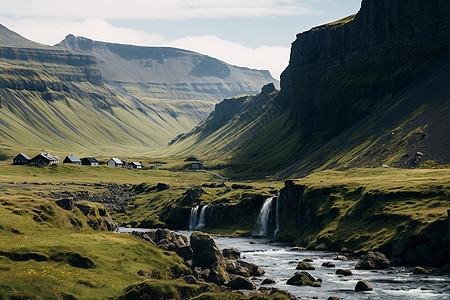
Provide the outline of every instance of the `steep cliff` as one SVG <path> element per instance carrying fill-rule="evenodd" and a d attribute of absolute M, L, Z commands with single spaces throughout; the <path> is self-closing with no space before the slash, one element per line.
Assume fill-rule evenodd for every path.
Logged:
<path fill-rule="evenodd" d="M 259 116 L 237 122 L 231 116 L 228 122 L 212 133 L 207 133 L 205 129 L 210 127 L 207 122 L 217 124 L 217 115 L 226 114 L 224 107 L 217 106 L 216 111 L 200 126 L 187 135 L 185 139 L 171 146 L 175 154 L 181 148 L 194 150 L 197 155 L 206 154 L 212 159 L 227 159 L 228 172 L 230 176 L 259 177 L 276 173 L 278 178 L 301 176 L 315 170 L 339 167 L 343 168 L 364 166 L 379 167 L 384 164 L 399 167 L 414 167 L 423 164 L 450 164 L 450 153 L 446 150 L 450 144 L 450 136 L 445 128 L 450 124 L 450 110 L 449 103 L 450 87 L 447 82 L 450 75 L 450 4 L 444 0 L 421 1 L 387 1 L 363 0 L 361 9 L 357 14 L 332 23 L 317 27 L 298 35 L 292 46 L 289 66 L 281 75 L 281 92 L 259 106 L 252 107 L 252 111 L 265 117 L 263 122 L 255 122 Z M 235 117 L 251 113 L 248 108 L 238 112 Z M 202 148 L 194 147 L 199 139 L 203 144 Z M 266 110 L 276 111 L 267 118 Z"/>

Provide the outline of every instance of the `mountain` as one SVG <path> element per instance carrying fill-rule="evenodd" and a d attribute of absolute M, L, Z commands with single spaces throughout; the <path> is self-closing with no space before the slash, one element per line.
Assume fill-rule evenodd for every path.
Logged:
<path fill-rule="evenodd" d="M 272 82 L 278 85 L 278 81 L 271 77 L 270 72 L 263 70 L 256 70 L 234 66 L 214 58 L 190 51 L 175 48 L 163 47 L 147 47 L 100 42 L 81 37 L 69 35 L 57 45 L 80 53 L 91 55 L 96 58 L 100 71 L 106 82 L 112 89 L 126 97 L 138 98 L 148 104 L 157 106 L 164 105 L 169 101 L 172 105 L 195 118 L 197 123 L 208 115 L 212 110 L 214 104 L 225 98 L 245 94 L 256 94 L 262 85 Z"/>
<path fill-rule="evenodd" d="M 216 106 L 216 110 L 196 128 L 172 141 L 166 151 L 170 154 L 205 156 L 220 161 L 219 165 L 226 166 L 230 175 L 247 177 L 269 175 L 277 173 L 276 177 L 282 178 L 302 176 L 314 170 L 330 168 L 367 167 L 379 167 L 383 164 L 398 167 L 414 167 L 422 164 L 433 165 L 450 163 L 450 152 L 446 150 L 450 144 L 449 124 L 450 108 L 448 79 L 450 74 L 450 4 L 444 0 L 422 1 L 412 1 L 364 0 L 360 10 L 357 14 L 332 23 L 320 26 L 298 35 L 292 45 L 289 65 L 281 77 L 281 91 L 242 98 L 229 99 Z"/>
<path fill-rule="evenodd" d="M 99 63 L 98 58 L 58 46 L 47 46 L 30 41 L 0 25 L 0 125 L 1 147 L 6 148 L 27 148 L 91 154 L 121 153 L 134 154 L 156 149 L 168 143 L 173 137 L 194 127 L 206 115 L 211 111 L 217 100 L 204 95 L 217 93 L 217 84 L 212 82 L 208 87 L 208 78 L 202 78 L 206 92 L 186 92 L 193 84 L 182 81 L 183 77 L 173 73 L 174 80 L 170 85 L 160 82 L 152 86 L 139 80 L 150 77 L 142 75 L 139 79 L 133 76 L 128 83 L 121 82 L 133 73 L 140 73 L 133 60 L 109 61 L 112 65 L 105 64 L 106 58 Z M 249 80 L 257 77 L 265 84 L 265 77 L 271 78 L 268 72 L 251 70 L 222 64 L 233 73 L 247 73 Z M 238 81 L 239 74 L 222 79 L 235 89 L 228 89 L 225 94 L 241 94 L 251 90 L 232 83 L 231 77 Z M 200 64 L 194 73 L 201 77 L 201 72 L 212 72 L 207 64 L 210 59 L 221 67 L 222 62 L 196 54 L 191 56 L 203 58 L 207 66 Z M 149 48 L 125 46 L 141 56 L 147 56 L 147 64 L 154 53 Z M 180 56 L 191 52 L 170 48 L 165 55 Z M 167 79 L 175 69 L 158 67 L 159 73 L 165 72 Z M 121 49 L 121 45 L 101 44 Z M 210 82 L 220 81 L 213 78 Z M 105 78 L 102 71 L 109 77 Z M 126 51 L 120 54 L 126 56 Z"/>

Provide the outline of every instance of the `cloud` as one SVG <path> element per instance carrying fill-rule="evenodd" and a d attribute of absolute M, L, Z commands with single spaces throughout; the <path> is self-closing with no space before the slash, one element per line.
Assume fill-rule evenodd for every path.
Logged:
<path fill-rule="evenodd" d="M 140 30 L 113 26 L 113 25 L 101 19 L 89 19 L 79 22 L 70 22 L 36 19 L 27 19 L 13 20 L 4 18 L 0 21 L 7 27 L 25 37 L 33 41 L 49 45 L 53 45 L 63 40 L 66 35 L 70 33 L 77 36 L 81 36 L 95 40 L 116 43 L 129 44 L 145 46 L 170 46 L 193 51 L 208 55 L 234 65 L 258 69 L 269 70 L 274 78 L 279 78 L 280 74 L 288 64 L 289 56 L 289 48 L 276 46 L 262 46 L 255 48 L 249 47 L 236 42 L 221 39 L 214 35 L 192 36 L 182 38 L 174 40 L 168 40 L 163 35 L 156 33 L 148 33 Z"/>
<path fill-rule="evenodd" d="M 116 43 L 122 43 L 147 46 L 161 44 L 165 42 L 165 38 L 161 34 L 155 33 L 148 33 L 140 30 L 114 26 L 102 19 L 91 18 L 80 22 L 56 20 L 34 19 L 11 19 L 1 18 L 2 24 L 14 31 L 27 38 L 37 42 L 49 45 L 53 45 L 63 40 L 67 34 L 72 34 L 89 38 L 95 40 Z"/>
<path fill-rule="evenodd" d="M 221 39 L 213 35 L 208 35 L 204 36 L 195 36 L 178 39 L 169 43 L 170 46 L 181 48 L 198 52 L 217 58 L 234 65 L 252 68 L 269 70 L 274 78 L 279 79 L 280 74 L 288 65 L 290 50 L 288 47 L 271 46 L 261 46 L 257 48 L 248 47 L 241 44 Z"/>
<path fill-rule="evenodd" d="M 141 20 L 183 19 L 229 17 L 268 17 L 310 15 L 318 14 L 321 12 L 307 1 L 291 0 L 206 0 L 130 0 L 126 1 L 118 0 L 79 0 L 75 1 L 51 0 L 30 1 L 26 0 L 0 0 L 0 4 L 2 8 L 2 15 L 13 17 L 23 17 L 56 18 L 74 20 L 97 18 L 113 20 L 143 19 Z"/>

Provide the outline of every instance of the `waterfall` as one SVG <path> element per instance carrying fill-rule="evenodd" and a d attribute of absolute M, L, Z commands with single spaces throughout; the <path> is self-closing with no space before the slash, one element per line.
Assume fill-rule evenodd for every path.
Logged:
<path fill-rule="evenodd" d="M 270 222 L 270 216 L 272 209 L 274 197 L 270 197 L 265 200 L 265 201 L 261 209 L 257 219 L 256 226 L 257 232 L 254 234 L 261 236 L 271 236 L 270 227 L 269 228 Z"/>
<path fill-rule="evenodd" d="M 199 206 L 196 206 L 192 208 L 191 209 L 189 224 L 189 228 L 190 230 L 194 230 L 198 222 L 198 212 Z"/>
<path fill-rule="evenodd" d="M 190 230 L 199 230 L 205 227 L 206 225 L 206 212 L 209 207 L 210 207 L 210 203 L 206 205 L 201 207 L 200 211 L 200 215 L 198 212 L 199 208 L 199 206 L 194 206 L 196 207 L 191 208 L 190 218 L 189 227 Z"/>

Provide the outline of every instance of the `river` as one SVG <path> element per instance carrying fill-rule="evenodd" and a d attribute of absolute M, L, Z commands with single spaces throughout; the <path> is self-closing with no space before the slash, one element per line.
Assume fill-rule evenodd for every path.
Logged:
<path fill-rule="evenodd" d="M 291 250 L 290 246 L 277 243 L 271 243 L 266 239 L 215 237 L 216 242 L 221 249 L 234 247 L 241 251 L 241 259 L 262 266 L 266 273 L 262 278 L 254 278 L 255 285 L 259 286 L 262 280 L 267 277 L 277 280 L 275 284 L 268 285 L 286 290 L 303 299 L 328 299 L 331 295 L 345 299 L 406 299 L 450 299 L 450 275 L 413 275 L 413 268 L 405 268 L 401 267 L 375 271 L 365 270 L 355 270 L 354 266 L 359 262 L 357 258 L 349 258 L 345 261 L 335 260 L 337 253 L 322 251 L 306 251 Z M 296 264 L 306 258 L 314 260 L 310 264 L 314 266 L 316 270 L 307 271 L 312 275 L 322 279 L 322 287 L 297 286 L 287 285 L 286 281 L 296 272 Z M 354 288 L 358 280 L 367 280 L 373 285 L 374 290 L 370 292 L 355 292 Z M 342 276 L 334 274 L 337 269 L 349 269 L 353 272 L 352 276 Z M 330 268 L 320 266 L 325 262 L 333 262 L 336 267 Z M 129 232 L 136 229 L 120 228 L 120 232 Z M 189 236 L 190 231 L 182 231 L 177 233 Z"/>

